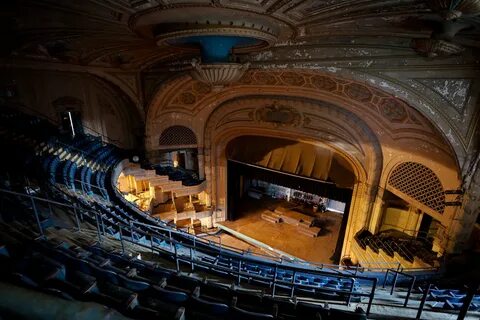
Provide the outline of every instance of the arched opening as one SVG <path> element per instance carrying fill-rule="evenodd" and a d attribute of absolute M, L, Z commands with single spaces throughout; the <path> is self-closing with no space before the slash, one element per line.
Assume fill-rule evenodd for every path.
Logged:
<path fill-rule="evenodd" d="M 328 147 L 299 141 L 262 136 L 247 136 L 236 137 L 228 143 L 225 150 L 227 161 L 227 221 L 223 225 L 281 251 L 303 259 L 324 263 L 337 262 L 343 245 L 355 180 L 353 169 L 341 155 Z"/>
<path fill-rule="evenodd" d="M 193 181 L 186 184 L 195 184 L 199 181 L 198 168 L 198 153 L 197 138 L 195 134 L 190 128 L 184 126 L 176 125 L 175 126 L 171 126 L 162 131 L 158 141 L 158 147 L 156 152 L 152 158 L 154 165 L 159 173 L 160 174 L 177 175 L 182 177 L 182 181 L 190 179 Z"/>
<path fill-rule="evenodd" d="M 414 255 L 412 248 L 423 252 L 421 260 L 433 264 L 438 254 L 442 254 L 444 250 L 441 243 L 441 234 L 444 230 L 438 218 L 443 215 L 446 207 L 445 191 L 440 180 L 433 170 L 422 164 L 415 162 L 409 161 L 398 164 L 389 174 L 385 191 L 383 195 L 383 206 L 377 236 L 388 241 L 389 237 L 401 238 L 396 245 L 403 246 L 401 250 L 405 255 L 407 260 L 413 260 Z"/>

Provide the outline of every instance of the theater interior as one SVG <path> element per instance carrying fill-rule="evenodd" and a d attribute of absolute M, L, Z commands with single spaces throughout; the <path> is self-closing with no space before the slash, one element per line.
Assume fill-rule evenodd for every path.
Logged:
<path fill-rule="evenodd" d="M 169 319 L 182 320 L 259 319 L 300 320 L 427 319 L 480 319 L 480 50 L 480 0 L 90 0 L 15 0 L 1 2 L 0 110 L 0 319 Z"/>

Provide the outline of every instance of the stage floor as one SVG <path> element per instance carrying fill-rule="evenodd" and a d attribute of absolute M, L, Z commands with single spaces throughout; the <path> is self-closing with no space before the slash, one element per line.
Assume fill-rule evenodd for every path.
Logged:
<path fill-rule="evenodd" d="M 247 198 L 242 201 L 241 213 L 236 221 L 226 221 L 219 223 L 250 238 L 252 238 L 295 257 L 305 260 L 322 263 L 333 263 L 330 259 L 334 253 L 342 220 L 343 215 L 338 213 L 331 212 L 319 213 L 315 214 L 322 229 L 319 237 L 313 238 L 299 233 L 296 227 L 285 223 L 273 223 L 266 221 L 261 218 L 261 213 L 267 209 L 271 210 L 278 206 L 292 206 L 292 204 L 283 200 L 271 199 L 265 199 L 259 200 Z"/>

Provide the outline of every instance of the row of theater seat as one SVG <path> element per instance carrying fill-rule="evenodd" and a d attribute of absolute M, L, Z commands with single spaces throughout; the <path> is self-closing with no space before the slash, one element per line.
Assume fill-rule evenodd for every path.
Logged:
<path fill-rule="evenodd" d="M 430 303 L 432 308 L 436 309 L 453 310 L 460 310 L 467 295 L 467 294 L 464 290 L 454 289 L 439 289 L 436 287 L 430 290 L 427 299 Z M 474 311 L 480 311 L 480 295 L 475 295 L 469 307 L 469 310 Z M 419 287 L 419 291 L 423 292 L 423 289 Z"/>
<path fill-rule="evenodd" d="M 23 147 L 29 146 L 32 150 L 31 155 L 36 157 L 36 161 L 41 163 L 41 169 L 45 172 L 50 183 L 60 183 L 73 190 L 78 189 L 88 195 L 94 194 L 108 199 L 105 182 L 108 170 L 121 158 L 118 148 L 103 143 L 101 139 L 85 134 L 79 134 L 73 137 L 61 135 L 52 124 L 45 120 L 30 116 L 9 108 L 3 108 L 0 114 L 0 124 L 3 129 L 0 133 L 5 141 L 15 142 Z"/>
<path fill-rule="evenodd" d="M 196 173 L 188 170 L 186 170 L 180 167 L 158 165 L 153 167 L 156 171 L 157 175 L 168 175 L 169 179 L 175 181 L 182 181 L 182 185 L 189 186 L 198 185 L 201 181 Z"/>
<path fill-rule="evenodd" d="M 360 297 L 354 294 L 363 292 L 362 291 L 358 282 L 352 278 L 338 278 L 333 275 L 331 276 L 305 273 L 299 272 L 294 274 L 292 270 L 277 270 L 275 275 L 275 269 L 271 266 L 266 266 L 259 264 L 244 262 L 241 267 L 243 273 L 260 276 L 260 278 L 254 278 L 246 279 L 253 283 L 266 283 L 269 285 L 274 277 L 278 281 L 283 282 L 275 287 L 278 292 L 288 293 L 292 290 L 291 283 L 295 283 L 298 287 L 293 290 L 300 295 L 314 297 L 318 299 L 335 300 L 347 300 L 349 296 L 345 293 L 352 290 L 353 294 L 350 300 L 352 302 L 357 302 L 361 301 Z M 223 267 L 221 274 L 228 274 L 229 269 L 236 271 L 238 270 L 238 260 L 230 258 L 203 256 L 201 260 Z M 299 285 L 305 285 L 309 287 L 302 287 Z"/>
<path fill-rule="evenodd" d="M 365 314 L 361 312 L 353 312 L 324 308 L 320 305 L 270 297 L 265 295 L 260 290 L 243 289 L 231 284 L 203 279 L 184 273 L 179 273 L 152 263 L 145 262 L 116 252 L 109 252 L 97 246 L 78 247 L 69 243 L 53 243 L 41 240 L 32 240 L 3 225 L 1 239 L 6 245 L 0 246 L 1 268 L 4 279 L 27 287 L 39 289 L 45 292 L 56 295 L 64 299 L 73 300 L 95 301 L 116 309 L 128 316 L 141 319 L 152 318 L 179 319 L 185 317 L 189 319 L 320 319 L 366 319 Z M 16 237 L 23 238 L 20 242 Z"/>
<path fill-rule="evenodd" d="M 36 150 L 37 155 L 42 164 L 42 167 L 48 174 L 49 181 L 53 184 L 60 183 L 73 190 L 79 189 L 84 193 L 89 195 L 96 194 L 108 200 L 108 193 L 106 190 L 105 182 L 108 169 L 112 167 L 119 159 L 118 155 L 114 147 L 108 145 L 104 145 L 101 140 L 85 135 L 75 137 L 70 141 L 70 145 L 55 140 L 47 142 L 40 143 Z"/>
<path fill-rule="evenodd" d="M 396 253 L 407 261 L 414 262 L 415 258 L 420 259 L 432 265 L 435 263 L 436 255 L 431 249 L 431 244 L 429 244 L 424 241 L 409 237 L 401 238 L 384 234 L 378 234 L 374 235 L 367 230 L 361 230 L 355 235 L 355 239 L 361 248 L 362 247 L 365 251 L 368 246 L 372 250 L 377 253 L 381 250 L 390 257 L 394 257 L 395 253 Z"/>

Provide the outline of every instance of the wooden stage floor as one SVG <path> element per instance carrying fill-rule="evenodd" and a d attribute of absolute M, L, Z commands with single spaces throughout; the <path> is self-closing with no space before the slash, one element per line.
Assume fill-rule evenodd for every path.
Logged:
<path fill-rule="evenodd" d="M 321 263 L 333 263 L 330 259 L 334 253 L 343 216 L 342 214 L 332 212 L 318 213 L 315 214 L 322 229 L 319 237 L 313 238 L 299 233 L 296 227 L 285 223 L 272 223 L 261 219 L 261 213 L 267 209 L 271 210 L 278 206 L 291 206 L 292 204 L 283 200 L 271 199 L 263 199 L 259 200 L 247 198 L 242 203 L 239 218 L 234 221 L 226 221 L 219 223 L 246 236 L 268 245 L 274 248 L 301 259 Z"/>

